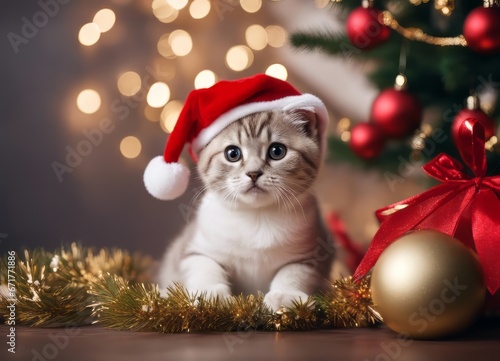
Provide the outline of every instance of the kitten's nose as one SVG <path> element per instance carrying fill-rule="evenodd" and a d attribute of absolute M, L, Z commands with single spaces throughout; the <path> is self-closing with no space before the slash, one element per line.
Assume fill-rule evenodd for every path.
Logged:
<path fill-rule="evenodd" d="M 251 178 L 254 183 L 255 181 L 256 183 L 257 179 L 264 173 L 261 170 L 257 171 L 247 172 L 246 175 Z"/>

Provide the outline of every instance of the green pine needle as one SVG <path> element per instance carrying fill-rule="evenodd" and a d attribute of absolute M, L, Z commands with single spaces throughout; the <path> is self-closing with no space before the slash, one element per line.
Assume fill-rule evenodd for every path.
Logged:
<path fill-rule="evenodd" d="M 345 35 L 339 33 L 335 33 L 331 31 L 324 31 L 316 30 L 311 32 L 298 32 L 291 35 L 290 39 L 292 46 L 300 50 L 313 51 L 319 51 L 331 55 L 340 55 L 349 58 L 355 54 L 362 52 L 351 44 Z"/>

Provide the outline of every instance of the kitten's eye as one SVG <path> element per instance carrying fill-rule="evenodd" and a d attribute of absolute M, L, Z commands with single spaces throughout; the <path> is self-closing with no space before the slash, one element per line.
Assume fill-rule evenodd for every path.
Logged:
<path fill-rule="evenodd" d="M 286 146 L 280 143 L 274 143 L 269 147 L 268 154 L 269 158 L 273 160 L 280 160 L 284 158 L 286 154 L 287 150 Z"/>
<path fill-rule="evenodd" d="M 236 162 L 240 160 L 242 155 L 241 152 L 240 148 L 236 146 L 228 146 L 225 150 L 225 158 L 230 162 Z"/>

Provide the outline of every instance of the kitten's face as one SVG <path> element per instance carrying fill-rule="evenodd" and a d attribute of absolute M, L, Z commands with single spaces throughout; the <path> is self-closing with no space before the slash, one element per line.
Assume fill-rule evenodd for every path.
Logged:
<path fill-rule="evenodd" d="M 200 153 L 198 167 L 199 173 L 207 189 L 218 195 L 220 199 L 227 201 L 230 206 L 246 206 L 254 208 L 276 205 L 295 208 L 298 204 L 298 196 L 309 189 L 317 175 L 320 159 L 320 146 L 317 135 L 315 114 L 308 111 L 301 110 L 290 112 L 274 111 L 253 114 L 231 124 L 213 139 Z"/>

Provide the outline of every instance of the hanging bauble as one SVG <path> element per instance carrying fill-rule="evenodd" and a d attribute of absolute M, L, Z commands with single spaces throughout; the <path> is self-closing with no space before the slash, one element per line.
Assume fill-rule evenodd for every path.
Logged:
<path fill-rule="evenodd" d="M 385 138 L 382 132 L 378 126 L 372 123 L 359 123 L 352 128 L 349 144 L 352 151 L 359 157 L 365 160 L 373 159 L 379 155 L 385 144 Z"/>
<path fill-rule="evenodd" d="M 484 113 L 480 108 L 479 100 L 476 95 L 472 95 L 467 98 L 467 104 L 466 108 L 461 110 L 455 117 L 453 121 L 451 131 L 453 139 L 456 145 L 459 138 L 458 133 L 461 125 L 466 119 L 471 118 L 475 119 L 483 126 L 485 134 L 485 139 L 488 140 L 495 134 L 495 125 L 493 119 Z"/>
<path fill-rule="evenodd" d="M 500 51 L 500 7 L 489 7 L 486 1 L 484 7 L 478 7 L 469 13 L 465 20 L 463 28 L 463 33 L 469 47 L 476 52 L 484 54 L 490 54 Z"/>
<path fill-rule="evenodd" d="M 401 138 L 409 135 L 413 132 L 420 126 L 422 117 L 422 107 L 418 99 L 406 89 L 406 78 L 400 74 L 396 79 L 396 84 L 395 88 L 390 88 L 382 91 L 373 102 L 371 113 L 371 118 L 380 128 L 387 137 L 394 138 Z"/>
<path fill-rule="evenodd" d="M 387 40 L 390 35 L 390 28 L 380 22 L 381 11 L 372 7 L 372 1 L 363 1 L 362 6 L 355 9 L 348 16 L 346 23 L 346 29 L 348 37 L 353 45 L 360 49 L 367 50 L 377 46 Z"/>
<path fill-rule="evenodd" d="M 461 331 L 470 325 L 480 313 L 484 303 L 486 288 L 482 268 L 476 254 L 458 240 L 448 235 L 432 230 L 421 230 L 408 233 L 397 240 L 385 249 L 377 261 L 373 270 L 371 280 L 371 288 L 374 307 L 381 315 L 387 327 L 413 338 L 427 339 L 447 336 Z"/>

